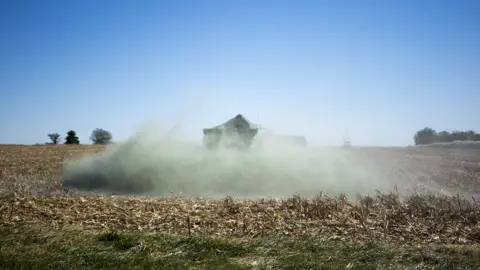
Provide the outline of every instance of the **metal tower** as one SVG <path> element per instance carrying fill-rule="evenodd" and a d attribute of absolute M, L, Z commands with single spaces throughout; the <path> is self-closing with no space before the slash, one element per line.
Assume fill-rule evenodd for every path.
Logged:
<path fill-rule="evenodd" d="M 347 148 L 350 147 L 351 147 L 351 143 L 349 139 L 348 130 L 346 127 L 345 131 L 345 135 L 343 139 L 343 147 Z"/>

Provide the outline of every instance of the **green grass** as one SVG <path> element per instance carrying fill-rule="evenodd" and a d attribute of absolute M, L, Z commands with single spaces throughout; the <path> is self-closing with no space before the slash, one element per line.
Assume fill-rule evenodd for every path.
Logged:
<path fill-rule="evenodd" d="M 49 228 L 30 225 L 5 225 L 0 228 L 0 269 L 160 269 L 344 269 L 348 266 L 352 269 L 415 269 L 480 269 L 480 248 L 476 246 L 439 246 L 407 247 L 372 242 L 351 244 L 338 241 L 329 241 L 318 238 L 268 237 L 251 239 L 243 238 L 226 238 L 177 236 L 136 232 L 94 231 L 53 230 Z"/>

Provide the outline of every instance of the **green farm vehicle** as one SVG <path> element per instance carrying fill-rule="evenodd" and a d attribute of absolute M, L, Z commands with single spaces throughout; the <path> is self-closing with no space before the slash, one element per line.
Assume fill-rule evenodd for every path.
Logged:
<path fill-rule="evenodd" d="M 259 130 L 258 126 L 249 122 L 245 117 L 240 114 L 224 123 L 220 125 L 211 128 L 207 128 L 203 129 L 204 137 L 204 144 L 207 148 L 211 149 L 215 149 L 221 147 L 243 149 L 249 148 L 252 144 L 256 135 L 258 134 Z"/>
<path fill-rule="evenodd" d="M 259 136 L 259 132 L 264 129 L 258 125 L 252 123 L 239 113 L 233 118 L 222 124 L 211 128 L 207 128 L 203 129 L 204 137 L 204 145 L 210 149 L 216 149 L 220 147 L 240 149 L 248 149 L 255 143 L 256 146 L 261 147 L 268 146 L 268 142 L 282 144 L 286 146 L 301 147 L 307 147 L 307 142 L 304 136 L 280 135 L 274 134 L 270 132 L 263 133 Z"/>

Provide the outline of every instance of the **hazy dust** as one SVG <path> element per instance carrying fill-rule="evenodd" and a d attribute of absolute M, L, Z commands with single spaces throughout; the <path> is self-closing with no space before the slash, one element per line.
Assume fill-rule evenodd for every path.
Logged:
<path fill-rule="evenodd" d="M 381 178 L 374 168 L 360 163 L 355 154 L 348 150 L 340 149 L 326 149 L 297 148 L 278 145 L 241 151 L 225 149 L 214 151 L 207 150 L 203 146 L 174 139 L 156 129 L 148 128 L 142 130 L 127 141 L 114 145 L 102 155 L 87 157 L 67 163 L 63 168 L 62 182 L 65 187 L 86 191 L 104 191 L 122 194 L 167 195 L 172 193 L 186 196 L 221 197 L 227 196 L 238 197 L 268 197 L 291 196 L 294 192 L 307 196 L 323 192 L 333 194 L 345 193 L 351 197 L 357 194 L 373 193 L 375 189 L 384 190 L 391 190 L 393 184 Z"/>

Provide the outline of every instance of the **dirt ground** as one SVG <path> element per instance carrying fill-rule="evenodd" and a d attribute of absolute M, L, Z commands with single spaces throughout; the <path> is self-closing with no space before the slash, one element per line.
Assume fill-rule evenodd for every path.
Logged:
<path fill-rule="evenodd" d="M 369 196 L 346 197 L 343 193 L 335 196 L 321 194 L 311 197 L 292 194 L 286 198 L 237 199 L 227 196 L 221 199 L 190 198 L 174 195 L 160 197 L 124 196 L 89 194 L 78 194 L 62 186 L 61 177 L 63 160 L 80 158 L 86 155 L 98 155 L 106 151 L 104 146 L 27 146 L 1 145 L 0 150 L 0 175 L 1 181 L 0 206 L 0 219 L 4 233 L 16 233 L 17 229 L 36 224 L 35 230 L 46 227 L 50 234 L 78 231 L 103 233 L 112 230 L 128 234 L 160 233 L 174 237 L 220 237 L 224 239 L 266 239 L 270 237 L 304 238 L 320 237 L 329 243 L 378 243 L 395 246 L 399 249 L 427 247 L 443 247 L 468 248 L 470 253 L 461 252 L 448 260 L 457 260 L 462 256 L 471 257 L 473 251 L 477 255 L 480 242 L 480 206 L 473 195 L 480 191 L 480 154 L 474 150 L 398 148 L 373 148 L 353 149 L 337 154 L 368 168 L 375 168 L 377 176 L 394 179 L 397 187 L 389 193 L 373 190 Z M 403 266 L 439 267 L 445 263 L 440 257 L 432 261 L 416 258 L 412 261 L 401 261 Z M 419 188 L 423 185 L 432 192 L 401 194 L 403 180 L 406 186 Z M 359 255 L 357 265 L 368 267 L 392 262 L 363 262 L 367 255 Z M 0 259 L 17 266 L 23 264 L 12 256 Z M 474 269 L 480 262 L 473 260 L 462 266 L 466 269 Z M 349 261 L 332 267 L 348 267 Z M 44 263 L 50 267 L 59 266 L 50 261 Z M 33 254 L 39 250 L 33 248 L 25 251 Z M 59 240 L 49 243 L 56 249 Z M 12 255 L 19 250 L 10 249 Z M 138 242 L 130 247 L 138 247 Z"/>

